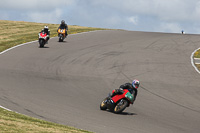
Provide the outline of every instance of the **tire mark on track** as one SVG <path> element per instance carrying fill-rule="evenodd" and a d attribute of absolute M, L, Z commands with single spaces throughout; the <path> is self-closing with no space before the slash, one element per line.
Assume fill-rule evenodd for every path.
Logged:
<path fill-rule="evenodd" d="M 140 85 L 141 88 L 146 91 L 153 95 L 158 97 L 169 102 L 181 107 L 192 111 L 198 113 L 200 113 L 200 111 L 198 110 L 193 109 L 178 103 L 172 100 L 166 98 L 153 92 L 146 88 Z M 128 80 L 132 81 L 131 78 L 129 78 L 126 74 L 122 73 Z"/>

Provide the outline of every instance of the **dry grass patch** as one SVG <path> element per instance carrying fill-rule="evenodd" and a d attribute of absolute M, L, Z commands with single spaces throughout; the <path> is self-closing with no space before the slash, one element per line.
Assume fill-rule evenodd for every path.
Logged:
<path fill-rule="evenodd" d="M 194 58 L 200 58 L 200 49 L 198 50 L 194 53 Z"/>
<path fill-rule="evenodd" d="M 53 123 L 33 118 L 19 114 L 9 111 L 5 110 L 1 108 L 0 109 L 0 131 L 3 132 L 17 132 L 21 133 L 32 132 L 57 132 L 78 133 L 90 133 L 87 131 L 81 130 L 66 126 Z"/>
<path fill-rule="evenodd" d="M 14 46 L 20 44 L 36 40 L 38 39 L 38 34 L 44 27 L 46 25 L 49 27 L 51 35 L 51 37 L 53 37 L 57 36 L 57 29 L 59 26 L 59 24 L 52 24 L 38 23 L 19 21 L 14 21 L 0 20 L 0 52 L 6 49 Z M 88 27 L 74 26 L 69 25 L 68 35 L 69 34 L 75 34 L 77 33 L 90 31 L 97 30 L 104 30 L 106 29 Z"/>
<path fill-rule="evenodd" d="M 198 69 L 199 71 L 200 69 L 200 64 L 195 64 Z"/>

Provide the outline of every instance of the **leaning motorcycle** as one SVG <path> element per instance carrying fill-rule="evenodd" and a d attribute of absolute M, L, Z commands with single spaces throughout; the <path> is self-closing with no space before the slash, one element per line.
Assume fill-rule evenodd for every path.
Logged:
<path fill-rule="evenodd" d="M 63 41 L 66 37 L 66 33 L 65 35 L 66 30 L 64 29 L 59 28 L 58 31 L 59 42 L 63 42 Z"/>
<path fill-rule="evenodd" d="M 130 106 L 130 104 L 133 104 L 134 96 L 126 89 L 124 89 L 122 93 L 124 94 L 116 95 L 112 97 L 110 95 L 103 100 L 100 105 L 100 109 L 102 110 L 106 110 L 107 109 L 113 112 L 118 114 L 125 110 L 125 108 Z"/>
<path fill-rule="evenodd" d="M 40 48 L 45 47 L 43 46 L 47 43 L 49 35 L 46 34 L 48 33 L 42 32 L 41 32 L 38 34 L 39 38 L 39 46 Z"/>

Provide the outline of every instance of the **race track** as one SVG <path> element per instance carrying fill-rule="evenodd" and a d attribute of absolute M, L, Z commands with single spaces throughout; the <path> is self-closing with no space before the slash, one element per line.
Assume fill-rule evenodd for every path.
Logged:
<path fill-rule="evenodd" d="M 191 63 L 190 57 L 192 52 L 196 49 L 200 47 L 200 36 L 196 35 L 189 35 L 139 32 L 115 30 L 109 31 L 100 31 L 74 35 L 69 35 L 65 42 L 59 43 L 57 37 L 50 40 L 45 48 L 38 48 L 38 42 L 34 42 L 11 50 L 0 55 L 0 105 L 12 110 L 23 114 L 53 122 L 71 126 L 99 133 L 183 133 L 198 133 L 200 130 L 200 74 L 196 72 Z M 107 111 L 101 111 L 99 108 L 100 102 L 114 89 L 127 82 L 131 82 L 132 78 L 140 80 L 141 84 L 135 104 L 126 109 L 123 113 L 118 115 Z"/>

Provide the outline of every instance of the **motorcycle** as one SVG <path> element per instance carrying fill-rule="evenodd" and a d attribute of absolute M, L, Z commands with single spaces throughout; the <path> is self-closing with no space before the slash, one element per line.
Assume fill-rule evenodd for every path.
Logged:
<path fill-rule="evenodd" d="M 67 30 L 59 28 L 58 31 L 59 42 L 63 42 L 63 41 L 66 37 L 65 31 Z"/>
<path fill-rule="evenodd" d="M 49 35 L 46 34 L 48 33 L 42 32 L 41 32 L 38 34 L 39 38 L 39 43 L 40 47 L 45 47 L 43 46 L 47 43 Z"/>
<path fill-rule="evenodd" d="M 111 97 L 110 93 L 108 97 L 107 97 L 101 102 L 100 107 L 101 110 L 106 110 L 106 109 L 110 110 L 110 111 L 115 113 L 118 114 L 125 110 L 125 108 L 130 106 L 130 104 L 133 104 L 134 98 L 134 96 L 126 89 L 124 89 L 122 93 L 123 93 L 123 94 L 112 96 L 114 97 Z M 111 92 L 114 93 L 114 92 L 115 91 Z"/>

